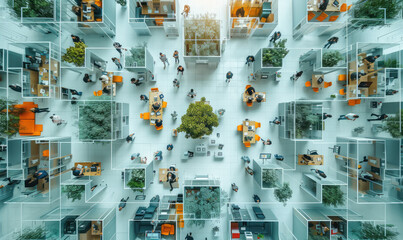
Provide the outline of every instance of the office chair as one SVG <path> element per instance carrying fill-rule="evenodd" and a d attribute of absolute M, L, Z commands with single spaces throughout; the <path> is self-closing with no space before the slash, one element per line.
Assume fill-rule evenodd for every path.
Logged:
<path fill-rule="evenodd" d="M 332 149 L 333 153 L 340 154 L 340 146 L 338 145 L 334 145 L 333 147 L 329 147 L 329 149 Z"/>
<path fill-rule="evenodd" d="M 319 155 L 317 150 L 309 150 L 308 148 L 307 153 L 309 155 Z"/>

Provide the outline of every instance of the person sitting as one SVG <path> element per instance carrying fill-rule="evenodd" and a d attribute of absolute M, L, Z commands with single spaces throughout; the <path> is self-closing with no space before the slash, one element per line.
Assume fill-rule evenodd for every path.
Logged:
<path fill-rule="evenodd" d="M 37 185 L 38 183 L 38 179 L 34 177 L 33 177 L 29 179 L 26 179 L 25 182 L 25 187 L 33 187 Z"/>
<path fill-rule="evenodd" d="M 92 2 L 91 7 L 92 7 L 94 12 L 94 16 L 97 20 L 97 18 L 102 18 L 102 8 L 97 5 L 93 3 Z"/>
<path fill-rule="evenodd" d="M 77 17 L 81 17 L 81 8 L 78 6 L 72 6 L 72 10 Z"/>
<path fill-rule="evenodd" d="M 39 170 L 35 172 L 33 176 L 35 177 L 33 178 L 39 179 L 37 180 L 42 179 L 48 176 L 48 173 L 44 170 Z"/>
<path fill-rule="evenodd" d="M 174 173 L 170 172 L 168 172 L 167 175 L 167 182 L 169 183 L 170 187 L 170 191 L 174 190 L 173 189 L 172 183 L 176 182 L 176 175 Z"/>
<path fill-rule="evenodd" d="M 152 108 L 154 112 L 155 110 L 155 112 L 160 110 L 161 106 L 161 104 L 157 102 L 156 102 L 152 104 Z"/>
<path fill-rule="evenodd" d="M 164 124 L 162 124 L 162 120 L 158 119 L 155 121 L 155 125 L 156 127 L 160 127 Z"/>
<path fill-rule="evenodd" d="M 321 11 L 325 11 L 327 8 L 329 1 L 330 0 L 321 0 L 320 2 L 319 0 L 318 7 Z"/>
<path fill-rule="evenodd" d="M 194 156 L 194 152 L 188 151 L 188 157 L 193 157 Z"/>
<path fill-rule="evenodd" d="M 248 97 L 247 99 L 247 103 L 252 103 L 253 102 L 253 98 L 252 97 Z"/>
<path fill-rule="evenodd" d="M 361 79 L 359 78 L 366 75 L 366 73 L 357 72 L 359 73 L 356 72 L 353 72 L 352 74 L 351 72 L 350 79 L 352 80 L 354 80 Z"/>
<path fill-rule="evenodd" d="M 80 177 L 84 175 L 83 171 L 85 170 L 82 168 L 73 167 L 72 169 L 71 167 L 72 173 L 73 175 L 77 177 Z"/>
<path fill-rule="evenodd" d="M 253 95 L 254 92 L 255 94 L 255 89 L 251 86 L 247 88 L 246 91 L 249 95 Z"/>
<path fill-rule="evenodd" d="M 363 59 L 363 63 L 364 62 L 366 61 L 368 65 L 369 64 L 374 63 L 380 56 L 381 55 L 378 55 L 374 56 L 367 56 L 367 57 Z"/>
<path fill-rule="evenodd" d="M 285 160 L 284 159 L 284 157 L 283 156 L 279 154 L 275 154 L 274 156 L 276 160 L 281 161 Z"/>
<path fill-rule="evenodd" d="M 259 94 L 256 98 L 256 102 L 260 103 L 261 102 L 264 100 L 263 96 Z"/>
<path fill-rule="evenodd" d="M 102 92 L 106 94 L 110 94 L 111 91 L 109 90 L 108 86 L 105 86 L 102 90 Z"/>

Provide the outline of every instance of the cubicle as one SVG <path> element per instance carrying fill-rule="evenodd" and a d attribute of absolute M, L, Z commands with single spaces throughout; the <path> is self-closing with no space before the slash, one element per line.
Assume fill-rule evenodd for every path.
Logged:
<path fill-rule="evenodd" d="M 132 164 L 124 168 L 124 189 L 131 189 L 134 191 L 138 191 L 142 192 L 148 188 L 153 180 L 154 175 L 153 170 L 153 161 L 149 161 L 148 163 L 144 164 Z M 130 186 L 144 186 L 142 187 L 132 187 Z"/>
<path fill-rule="evenodd" d="M 92 207 L 90 210 L 77 218 L 76 217 L 77 229 L 77 236 L 76 234 L 78 240 L 116 240 L 116 212 L 115 208 Z"/>
<path fill-rule="evenodd" d="M 140 46 L 136 47 L 129 48 L 125 55 L 125 63 L 124 68 L 129 71 L 137 74 L 136 79 L 142 78 L 146 81 L 155 81 L 154 76 L 154 65 L 155 63 L 153 58 L 147 47 L 143 47 Z"/>
<path fill-rule="evenodd" d="M 344 204 L 346 204 L 347 196 L 347 184 L 342 181 L 335 179 L 330 177 L 322 178 L 317 175 L 315 175 L 310 173 L 308 174 L 303 174 L 302 180 L 302 184 L 300 186 L 301 190 L 306 194 L 318 202 L 323 202 L 323 193 L 328 186 L 334 187 L 338 187 L 344 194 L 344 199 L 343 197 Z"/>
<path fill-rule="evenodd" d="M 284 171 L 283 167 L 272 161 L 266 163 L 264 162 L 269 160 L 253 160 L 253 170 L 254 172 L 253 177 L 256 182 L 260 187 L 262 189 L 273 189 L 281 187 L 283 185 L 284 177 Z M 267 178 L 271 180 L 269 182 L 263 180 Z"/>

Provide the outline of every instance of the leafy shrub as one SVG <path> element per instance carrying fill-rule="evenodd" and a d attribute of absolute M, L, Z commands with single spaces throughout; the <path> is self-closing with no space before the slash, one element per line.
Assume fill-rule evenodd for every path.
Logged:
<path fill-rule="evenodd" d="M 292 197 L 293 192 L 289 185 L 289 183 L 284 183 L 282 187 L 275 189 L 274 194 L 275 198 L 285 206 L 286 206 L 287 201 Z"/>
<path fill-rule="evenodd" d="M 82 42 L 75 42 L 74 45 L 76 46 L 67 48 L 67 53 L 62 56 L 62 60 L 69 63 L 72 63 L 79 67 L 82 66 L 84 66 L 85 58 L 85 49 L 87 46 Z"/>
<path fill-rule="evenodd" d="M 16 240 L 23 240 L 42 239 L 46 239 L 46 232 L 47 232 L 45 228 L 40 226 L 40 227 L 35 228 L 31 228 L 25 229 L 23 230 L 22 234 L 17 237 Z"/>
<path fill-rule="evenodd" d="M 53 18 L 53 11 L 54 7 L 53 2 L 52 0 L 7 0 L 8 5 L 13 11 L 16 16 L 19 17 L 21 16 L 21 8 L 25 8 L 22 11 L 23 16 L 32 18 L 34 17 L 49 18 Z"/>
<path fill-rule="evenodd" d="M 79 138 L 82 140 L 105 140 L 113 138 L 111 132 L 112 130 L 112 102 L 108 101 L 89 101 L 79 107 Z M 101 98 L 102 100 L 102 96 L 97 98 Z"/>
<path fill-rule="evenodd" d="M 271 188 L 273 188 L 278 187 L 278 183 L 279 177 L 276 169 L 264 169 L 262 173 L 262 180 L 264 187 Z"/>
<path fill-rule="evenodd" d="M 14 107 L 16 103 L 15 101 L 10 101 L 4 98 L 0 98 L 0 135 L 3 135 L 12 136 L 19 132 L 19 114 L 24 110 Z M 7 105 L 8 107 L 8 112 L 7 109 Z"/>
<path fill-rule="evenodd" d="M 326 185 L 323 187 L 322 196 L 322 201 L 325 206 L 332 206 L 336 207 L 344 204 L 344 194 L 340 187 L 341 186 L 336 186 Z"/>
<path fill-rule="evenodd" d="M 196 219 L 209 219 L 213 217 L 219 217 L 220 209 L 220 187 L 192 187 L 185 189 L 184 208 L 184 213 L 193 213 Z"/>
<path fill-rule="evenodd" d="M 131 188 L 132 190 L 136 191 L 140 190 L 140 191 L 144 189 L 145 185 L 145 169 L 133 169 L 131 172 L 131 177 L 127 184 L 127 186 Z"/>
<path fill-rule="evenodd" d="M 73 203 L 76 200 L 81 200 L 82 194 L 85 190 L 85 186 L 83 185 L 65 185 L 67 186 L 62 186 L 62 192 L 67 194 L 67 198 L 72 200 Z"/>
<path fill-rule="evenodd" d="M 283 39 L 276 43 L 274 43 L 274 47 L 272 48 L 267 48 L 263 49 L 263 55 L 262 53 L 263 59 L 262 58 L 263 63 L 263 67 L 269 67 L 271 66 L 276 67 L 281 67 L 282 65 L 282 61 L 283 59 L 289 52 L 285 46 L 287 39 Z"/>
<path fill-rule="evenodd" d="M 323 67 L 332 67 L 336 65 L 340 61 L 344 59 L 339 51 L 328 51 L 330 52 L 326 52 L 323 54 L 323 58 L 322 61 Z"/>
<path fill-rule="evenodd" d="M 401 112 L 400 117 L 398 113 L 394 116 L 392 117 L 388 116 L 385 121 L 386 125 L 382 126 L 382 130 L 385 131 L 389 132 L 393 138 L 399 138 L 403 136 L 403 126 L 401 129 L 401 119 L 403 119 L 403 110 L 401 110 Z"/>
<path fill-rule="evenodd" d="M 360 237 L 360 239 L 383 240 L 392 240 L 399 239 L 396 237 L 400 234 L 399 233 L 391 230 L 391 228 L 395 225 L 391 224 L 387 224 L 385 229 L 385 225 L 368 223 L 369 222 L 364 222 L 361 229 L 359 230 L 354 229 L 353 232 L 357 232 Z"/>
<path fill-rule="evenodd" d="M 145 66 L 145 47 L 135 47 L 137 48 L 132 48 L 129 50 L 131 54 L 126 56 L 125 60 L 126 62 L 126 66 L 129 67 L 136 67 Z"/>

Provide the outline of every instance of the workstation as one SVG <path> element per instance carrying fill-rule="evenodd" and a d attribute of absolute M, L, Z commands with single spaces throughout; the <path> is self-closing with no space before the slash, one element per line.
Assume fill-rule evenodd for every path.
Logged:
<path fill-rule="evenodd" d="M 299 236 L 304 237 L 304 239 L 310 239 L 327 240 L 331 239 L 331 219 L 329 218 L 318 209 L 305 209 L 293 208 L 293 233 Z"/>
<path fill-rule="evenodd" d="M 101 162 L 76 162 L 75 161 L 74 166 L 76 169 L 76 171 L 80 171 L 80 175 L 78 176 L 101 176 L 101 170 L 102 170 L 101 166 Z"/>
<path fill-rule="evenodd" d="M 156 130 L 162 130 L 163 128 L 163 109 L 167 107 L 167 103 L 168 102 L 164 101 L 164 96 L 162 92 L 160 92 L 158 88 L 151 88 L 151 90 L 149 93 L 149 111 L 145 113 L 140 113 L 140 118 L 144 119 L 145 120 L 150 120 L 150 125 L 155 126 Z"/>
<path fill-rule="evenodd" d="M 252 145 L 250 144 L 254 144 L 259 141 L 260 141 L 260 136 L 256 134 L 256 130 L 261 127 L 261 123 L 245 119 L 242 124 L 237 126 L 237 131 L 242 132 L 242 141 L 245 147 L 249 147 Z"/>
<path fill-rule="evenodd" d="M 78 240 L 106 240 L 115 239 L 116 231 L 116 211 L 114 208 L 110 208 L 92 207 L 91 209 L 77 218 L 76 219 L 77 228 L 78 232 L 77 234 Z"/>
<path fill-rule="evenodd" d="M 254 88 L 250 85 L 247 85 L 243 94 L 242 95 L 242 101 L 246 103 L 248 107 L 250 107 L 252 106 L 254 102 L 260 103 L 261 102 L 266 102 L 266 92 L 255 92 Z M 253 88 L 253 91 L 250 91 L 251 88 Z M 251 93 L 253 94 L 250 94 Z"/>

